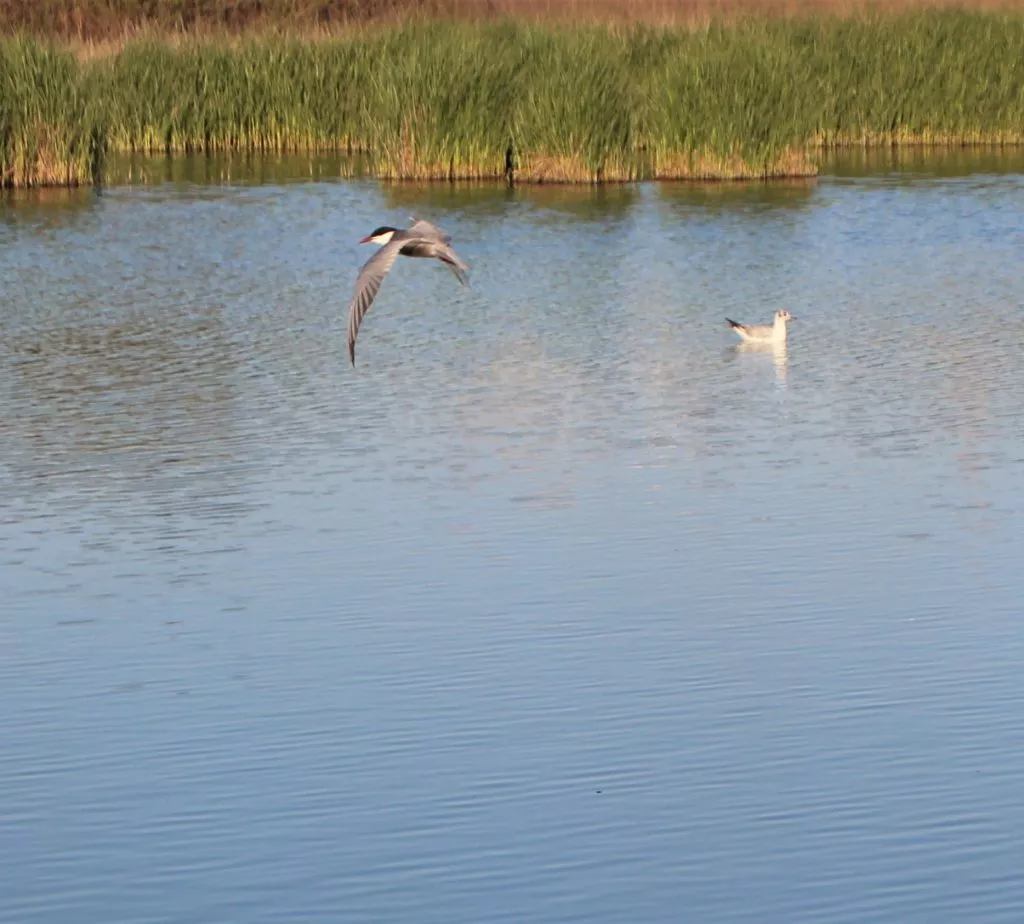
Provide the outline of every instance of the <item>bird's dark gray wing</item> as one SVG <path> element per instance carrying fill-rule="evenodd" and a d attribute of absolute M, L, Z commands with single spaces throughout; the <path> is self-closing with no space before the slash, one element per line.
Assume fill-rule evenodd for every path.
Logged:
<path fill-rule="evenodd" d="M 406 230 L 410 234 L 438 241 L 446 245 L 451 244 L 452 237 L 441 229 L 425 220 L 412 218 L 414 223 Z"/>
<path fill-rule="evenodd" d="M 406 241 L 393 240 L 379 249 L 362 267 L 356 281 L 352 300 L 350 304 L 348 322 L 348 349 L 351 361 L 354 367 L 355 343 L 360 325 L 380 289 L 383 279 L 394 263 Z"/>
<path fill-rule="evenodd" d="M 405 232 L 400 252 L 404 255 L 425 258 L 436 258 L 445 264 L 452 272 L 463 286 L 469 286 L 468 278 L 466 274 L 470 267 L 462 260 L 450 246 L 434 239 L 419 237 L 411 239 L 411 232 Z"/>
<path fill-rule="evenodd" d="M 469 267 L 456 253 L 451 247 L 445 245 L 441 248 L 442 252 L 438 256 L 449 268 L 463 286 L 469 286 L 469 282 L 465 272 L 469 270 Z"/>

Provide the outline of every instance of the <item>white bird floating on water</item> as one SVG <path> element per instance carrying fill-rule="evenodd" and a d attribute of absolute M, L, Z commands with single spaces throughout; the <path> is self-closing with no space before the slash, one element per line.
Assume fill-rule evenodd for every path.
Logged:
<path fill-rule="evenodd" d="M 389 226 L 380 226 L 358 243 L 374 243 L 382 245 L 379 251 L 364 264 L 355 283 L 355 291 L 350 305 L 348 321 L 348 350 L 353 367 L 355 362 L 355 343 L 360 325 L 379 290 L 385 276 L 399 255 L 439 259 L 450 269 L 463 286 L 469 286 L 465 273 L 469 268 L 450 246 L 452 237 L 427 221 L 413 219 L 414 223 L 407 229 L 399 229 Z"/>
<path fill-rule="evenodd" d="M 739 323 L 727 318 L 727 322 L 745 342 L 769 344 L 785 343 L 787 336 L 787 322 L 797 318 L 784 309 L 775 312 L 773 325 L 750 326 Z"/>

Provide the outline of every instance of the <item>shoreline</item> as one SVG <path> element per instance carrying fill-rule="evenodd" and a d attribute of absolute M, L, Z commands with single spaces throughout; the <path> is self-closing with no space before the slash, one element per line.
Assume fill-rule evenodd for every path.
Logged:
<path fill-rule="evenodd" d="M 232 42 L 182 37 L 175 40 L 133 39 L 107 52 L 84 57 L 69 44 L 20 36 L 0 39 L 0 82 L 13 92 L 0 105 L 0 183 L 7 187 L 101 185 L 110 181 L 106 162 L 119 154 L 344 153 L 358 157 L 364 174 L 385 181 L 484 182 L 601 185 L 642 181 L 758 181 L 814 177 L 826 153 L 839 149 L 1014 147 L 1024 144 L 1024 14 L 931 10 L 866 19 L 740 20 L 695 30 L 674 28 L 528 25 L 515 21 L 458 24 L 424 20 L 311 41 L 282 37 L 244 37 Z"/>
<path fill-rule="evenodd" d="M 518 196 L 545 201 L 550 197 L 632 196 L 646 185 L 669 191 L 673 189 L 703 191 L 710 195 L 745 195 L 759 188 L 766 193 L 813 189 L 820 180 L 882 175 L 913 177 L 963 178 L 982 173 L 1024 173 L 1024 145 L 944 147 L 907 144 L 901 147 L 835 149 L 821 153 L 820 170 L 815 176 L 774 179 L 768 182 L 744 180 L 680 180 L 644 178 L 634 181 L 597 184 L 565 183 L 524 183 L 511 188 L 502 180 L 380 180 L 364 169 L 353 168 L 349 156 L 332 152 L 264 153 L 244 152 L 185 155 L 114 154 L 108 163 L 109 181 L 102 188 L 87 185 L 18 187 L 0 190 L 9 202 L 32 201 L 64 201 L 64 196 L 89 195 L 105 191 L 154 189 L 166 184 L 202 187 L 239 187 L 344 182 L 373 183 L 386 197 L 414 204 L 422 195 L 432 199 Z"/>

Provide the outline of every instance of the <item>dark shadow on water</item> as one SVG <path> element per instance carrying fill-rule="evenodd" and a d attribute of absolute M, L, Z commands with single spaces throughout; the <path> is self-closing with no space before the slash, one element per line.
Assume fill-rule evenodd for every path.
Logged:
<path fill-rule="evenodd" d="M 502 216 L 525 207 L 578 221 L 614 222 L 624 219 L 640 195 L 638 187 L 630 184 L 602 186 L 578 185 L 523 185 L 511 189 L 502 181 L 460 182 L 379 182 L 366 176 L 366 159 L 342 154 L 237 155 L 182 155 L 170 156 L 114 155 L 108 165 L 107 182 L 111 187 L 176 185 L 217 187 L 230 186 L 254 186 L 361 179 L 378 185 L 388 207 L 413 212 L 417 209 L 461 209 L 481 215 Z"/>
<path fill-rule="evenodd" d="M 94 218 L 95 210 L 100 194 L 92 188 L 43 188 L 33 189 L 3 190 L 0 194 L 0 237 L 7 231 L 21 233 L 25 232 L 45 234 L 61 229 L 74 228 L 84 221 L 91 222 Z"/>
<path fill-rule="evenodd" d="M 658 198 L 671 207 L 680 207 L 711 212 L 729 211 L 743 209 L 756 212 L 794 211 L 810 207 L 818 185 L 816 179 L 797 179 L 771 182 L 719 182 L 715 183 L 663 182 L 658 184 Z"/>
<path fill-rule="evenodd" d="M 575 224 L 580 222 L 617 223 L 625 219 L 642 194 L 639 186 L 629 184 L 603 186 L 577 185 L 526 185 L 510 188 L 502 181 L 460 182 L 384 182 L 366 176 L 365 160 L 340 154 L 310 155 L 240 155 L 112 156 L 106 178 L 112 193 L 123 187 L 148 187 L 158 198 L 160 186 L 179 187 L 171 193 L 177 201 L 182 186 L 204 188 L 203 198 L 228 188 L 299 184 L 308 182 L 357 181 L 368 182 L 378 189 L 388 208 L 414 215 L 421 211 L 456 209 L 476 216 L 496 218 L 521 214 L 524 209 L 535 212 L 542 221 Z"/>
<path fill-rule="evenodd" d="M 1024 174 L 1024 146 L 933 148 L 914 146 L 900 148 L 883 147 L 869 150 L 854 148 L 829 152 L 823 155 L 820 162 L 822 174 L 842 178 L 859 178 L 881 175 L 910 178 L 953 178 L 989 174 Z"/>
<path fill-rule="evenodd" d="M 155 156 L 113 155 L 108 162 L 107 182 L 111 187 L 177 185 L 214 187 L 276 185 L 357 179 L 376 185 L 390 208 L 408 211 L 433 208 L 465 210 L 483 216 L 503 216 L 519 212 L 523 207 L 574 222 L 616 222 L 624 219 L 641 196 L 643 187 L 632 184 L 600 186 L 578 185 L 522 185 L 511 189 L 502 181 L 468 182 L 378 182 L 367 174 L 367 158 L 342 153 L 306 154 L 240 154 Z M 822 178 L 858 178 L 876 176 L 892 179 L 1024 173 L 1024 146 L 947 148 L 917 147 L 863 149 L 857 148 L 826 152 L 819 156 Z M 655 184 L 658 197 L 668 205 L 712 211 L 743 209 L 755 212 L 794 211 L 810 206 L 819 184 L 816 178 L 755 182 L 706 182 L 666 181 Z M 3 202 L 21 207 L 34 200 L 49 207 L 86 208 L 96 195 L 90 190 L 7 193 Z M 9 209 L 0 209 L 7 222 Z"/>
<path fill-rule="evenodd" d="M 379 184 L 379 193 L 389 209 L 399 210 L 411 216 L 421 209 L 457 210 L 470 212 L 477 216 L 503 216 L 513 208 L 516 201 L 516 191 L 499 182 L 461 183 L 432 182 L 385 182 Z"/>
<path fill-rule="evenodd" d="M 573 223 L 594 221 L 602 223 L 623 221 L 640 196 L 637 186 L 618 185 L 602 187 L 585 185 L 524 185 L 511 188 L 502 183 L 410 183 L 382 183 L 381 192 L 389 208 L 404 209 L 411 212 L 418 208 L 460 209 L 485 216 L 501 217 L 527 209 L 554 221 L 566 219 Z"/>
<path fill-rule="evenodd" d="M 536 210 L 576 221 L 620 222 L 625 220 L 632 208 L 638 203 L 640 196 L 638 187 L 631 185 L 612 185 L 596 187 L 549 186 L 524 187 L 519 190 L 523 201 Z"/>
<path fill-rule="evenodd" d="M 110 155 L 104 182 L 110 187 L 165 184 L 249 186 L 355 179 L 374 181 L 367 172 L 368 160 L 361 156 L 334 152 L 313 154 L 270 154 L 248 153 L 204 155 Z M 601 186 L 577 185 L 522 185 L 510 190 L 503 182 L 380 182 L 381 189 L 388 202 L 397 207 L 428 205 L 501 211 L 513 203 L 523 203 L 586 220 L 596 217 L 602 220 L 628 210 L 635 201 L 638 186 L 631 184 Z M 1024 173 L 1024 146 L 939 148 L 918 146 L 845 149 L 821 153 L 819 160 L 822 177 L 860 177 L 876 175 L 959 177 L 981 174 Z M 815 178 L 756 182 L 709 182 L 663 181 L 656 185 L 664 198 L 710 208 L 731 207 L 737 204 L 769 208 L 799 208 L 811 199 L 816 187 Z M 96 192 L 90 188 L 4 191 L 0 200 L 0 214 L 6 221 L 11 205 L 24 209 L 84 209 L 95 201 Z"/>

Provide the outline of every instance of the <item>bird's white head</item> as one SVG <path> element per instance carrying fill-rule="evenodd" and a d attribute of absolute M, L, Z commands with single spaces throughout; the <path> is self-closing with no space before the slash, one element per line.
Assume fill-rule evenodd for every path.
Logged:
<path fill-rule="evenodd" d="M 783 309 L 775 312 L 775 322 L 783 324 L 791 320 L 796 320 L 796 317 L 790 314 L 788 310 Z"/>
<path fill-rule="evenodd" d="M 397 229 L 389 226 L 381 226 L 376 229 L 369 235 L 360 240 L 359 244 L 368 243 L 375 243 L 380 245 L 384 245 L 390 242 Z"/>

